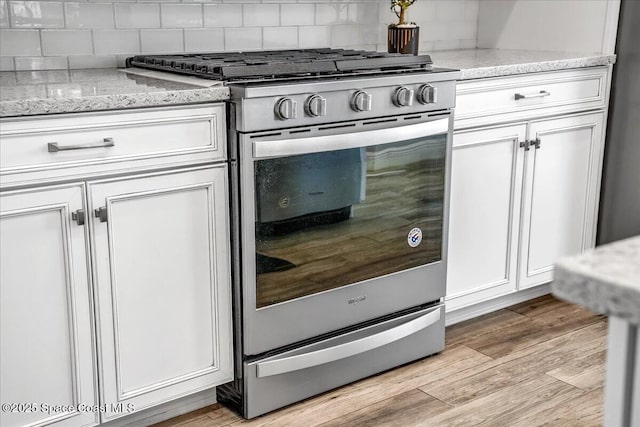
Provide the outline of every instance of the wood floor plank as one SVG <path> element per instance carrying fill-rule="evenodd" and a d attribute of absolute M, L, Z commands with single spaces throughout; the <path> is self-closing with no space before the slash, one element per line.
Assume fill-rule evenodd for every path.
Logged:
<path fill-rule="evenodd" d="M 509 427 L 600 427 L 602 423 L 603 390 L 600 388 L 577 397 L 569 402 L 562 402 L 548 409 L 542 414 L 535 414 L 532 416 L 526 416 L 514 421 Z"/>
<path fill-rule="evenodd" d="M 542 316 L 546 313 L 560 307 L 567 305 L 567 303 L 556 298 L 551 293 L 537 298 L 533 299 L 508 307 L 507 309 L 516 313 L 530 317 L 538 317 Z"/>
<path fill-rule="evenodd" d="M 545 372 L 564 365 L 569 360 L 585 355 L 596 353 L 604 350 L 606 345 L 606 325 L 601 322 L 570 333 L 515 352 L 506 356 L 467 370 L 457 372 L 447 378 L 431 380 L 419 387 L 419 389 L 449 404 L 461 404 L 477 398 L 485 396 L 503 388 L 512 386 L 539 376 Z"/>
<path fill-rule="evenodd" d="M 546 374 L 579 388 L 586 390 L 590 390 L 604 387 L 605 367 L 606 351 L 599 352 L 582 356 L 572 360 L 562 366 L 547 372 Z"/>
<path fill-rule="evenodd" d="M 420 425 L 424 420 L 447 411 L 450 407 L 442 402 L 418 390 L 414 389 L 345 415 L 319 425 L 323 427 L 409 427 Z"/>
<path fill-rule="evenodd" d="M 482 427 L 509 426 L 522 419 L 535 417 L 549 409 L 574 400 L 579 397 L 585 392 L 548 376 L 543 375 L 519 384 L 501 389 L 489 395 L 476 399 L 455 407 L 450 410 L 423 421 L 422 426 L 467 426 Z"/>
<path fill-rule="evenodd" d="M 467 346 L 491 357 L 498 358 L 514 352 L 598 322 L 606 321 L 602 316 L 595 315 L 581 307 L 564 303 L 560 305 L 553 304 L 552 310 L 545 310 L 543 314 L 514 319 L 505 326 L 490 334 L 483 334 L 474 338 L 469 338 L 464 341 Z M 549 308 L 552 304 L 546 304 L 545 308 Z M 529 310 L 529 314 L 534 312 Z"/>
<path fill-rule="evenodd" d="M 155 424 L 154 427 L 222 427 L 243 419 L 228 409 L 219 404 L 213 404 L 195 411 L 171 419 L 166 421 Z"/>
<path fill-rule="evenodd" d="M 501 329 L 517 323 L 527 321 L 526 317 L 509 310 L 500 310 L 469 320 L 447 327 L 445 336 L 446 342 L 446 346 L 456 345 L 461 343 L 468 344 L 472 339 L 476 339 L 483 336 L 495 336 Z"/>

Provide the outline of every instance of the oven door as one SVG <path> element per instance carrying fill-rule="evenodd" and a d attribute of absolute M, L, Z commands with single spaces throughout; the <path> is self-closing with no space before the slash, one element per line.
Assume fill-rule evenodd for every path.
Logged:
<path fill-rule="evenodd" d="M 241 269 L 243 312 L 243 342 L 245 355 L 255 355 L 379 317 L 438 300 L 445 295 L 447 220 L 452 117 L 442 113 L 435 116 L 423 115 L 344 124 L 337 126 L 286 130 L 277 133 L 245 134 L 239 136 Z"/>

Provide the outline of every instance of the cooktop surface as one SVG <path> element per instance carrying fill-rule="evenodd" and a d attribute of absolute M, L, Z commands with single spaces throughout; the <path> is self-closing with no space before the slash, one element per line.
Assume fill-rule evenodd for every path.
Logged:
<path fill-rule="evenodd" d="M 324 48 L 322 49 L 307 49 L 241 52 L 229 52 L 165 55 L 138 55 L 127 59 L 127 67 L 138 67 L 175 73 L 198 76 L 204 78 L 226 81 L 266 80 L 313 77 L 332 77 L 348 75 L 381 74 L 409 72 L 441 71 L 445 69 L 434 69 L 430 55 L 410 55 L 356 50 Z"/>

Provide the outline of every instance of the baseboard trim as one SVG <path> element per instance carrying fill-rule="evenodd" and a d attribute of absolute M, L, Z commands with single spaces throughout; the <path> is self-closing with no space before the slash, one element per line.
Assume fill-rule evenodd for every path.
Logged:
<path fill-rule="evenodd" d="M 446 313 L 446 326 L 448 326 L 486 314 L 535 298 L 551 293 L 550 282 L 536 287 L 512 293 L 493 299 L 470 306 L 458 309 L 454 311 Z"/>
<path fill-rule="evenodd" d="M 195 394 L 180 398 L 164 404 L 135 413 L 100 425 L 105 427 L 140 426 L 146 426 L 170 419 L 207 406 L 217 402 L 216 395 L 216 387 L 199 392 Z"/>

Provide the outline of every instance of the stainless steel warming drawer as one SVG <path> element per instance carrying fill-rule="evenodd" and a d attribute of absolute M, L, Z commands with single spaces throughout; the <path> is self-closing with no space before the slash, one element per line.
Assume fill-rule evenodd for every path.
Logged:
<path fill-rule="evenodd" d="M 245 362 L 244 371 L 245 402 L 245 415 L 249 418 L 265 413 L 290 403 L 389 369 L 423 357 L 425 353 L 432 354 L 444 350 L 444 325 L 445 315 L 444 304 L 432 307 L 334 337 L 254 362 Z"/>

